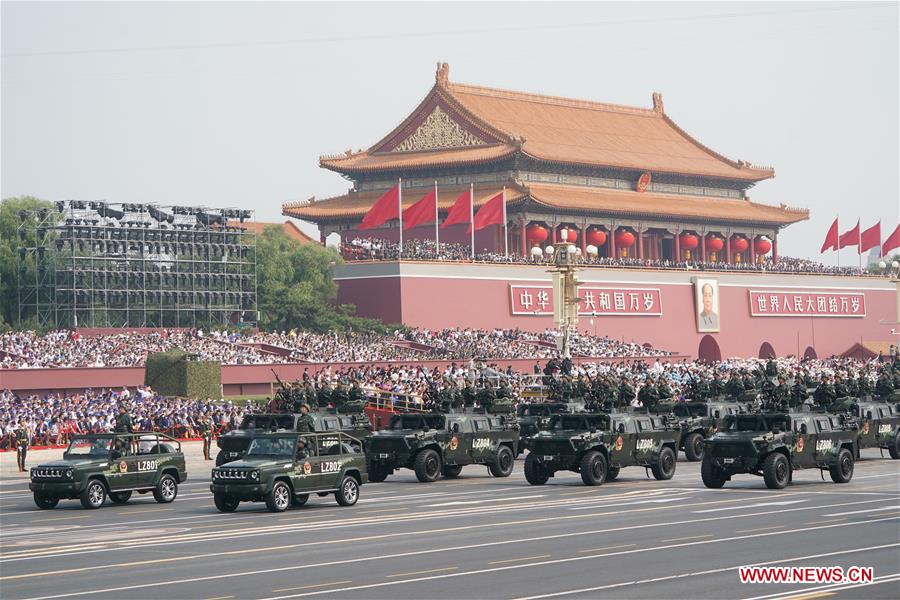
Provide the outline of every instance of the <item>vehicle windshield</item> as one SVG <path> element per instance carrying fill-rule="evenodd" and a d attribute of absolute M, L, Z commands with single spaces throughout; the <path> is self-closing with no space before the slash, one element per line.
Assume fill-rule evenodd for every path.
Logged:
<path fill-rule="evenodd" d="M 294 442 L 293 438 L 271 437 L 264 438 L 254 438 L 251 442 L 246 454 L 246 456 L 270 456 L 288 458 L 293 458 Z"/>
<path fill-rule="evenodd" d="M 549 429 L 552 431 L 575 430 L 607 430 L 609 427 L 609 419 L 604 415 L 567 415 L 557 415 L 551 418 Z"/>
<path fill-rule="evenodd" d="M 558 412 L 565 410 L 565 405 L 557 404 L 526 404 L 518 407 L 517 412 L 519 417 L 546 417 Z"/>
<path fill-rule="evenodd" d="M 392 417 L 390 424 L 389 429 L 394 430 L 414 430 L 423 429 L 427 427 L 431 429 L 445 429 L 445 417 L 442 415 L 415 415 L 405 414 Z"/>
<path fill-rule="evenodd" d="M 112 438 L 97 438 L 93 439 L 85 438 L 74 438 L 71 442 L 65 454 L 76 456 L 85 456 L 104 457 L 108 456 L 110 448 L 112 442 Z"/>
<path fill-rule="evenodd" d="M 777 429 L 781 431 L 790 431 L 790 422 L 789 418 L 781 416 L 743 415 L 739 415 L 730 420 L 726 430 L 733 431 L 768 432 Z"/>
<path fill-rule="evenodd" d="M 243 419 L 239 429 L 245 430 L 250 429 L 261 429 L 268 430 L 272 428 L 273 422 L 277 429 L 293 429 L 293 417 L 290 415 L 246 415 Z"/>
<path fill-rule="evenodd" d="M 708 406 L 704 404 L 679 404 L 674 407 L 673 412 L 675 416 L 687 418 L 692 417 L 703 417 L 708 415 Z"/>

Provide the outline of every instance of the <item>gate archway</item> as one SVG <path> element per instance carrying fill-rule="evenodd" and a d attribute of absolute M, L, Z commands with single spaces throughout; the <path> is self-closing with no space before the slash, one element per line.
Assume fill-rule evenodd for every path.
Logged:
<path fill-rule="evenodd" d="M 817 359 L 817 354 L 815 350 L 812 346 L 808 346 L 805 350 L 803 356 L 804 359 Z"/>
<path fill-rule="evenodd" d="M 708 362 L 721 361 L 721 352 L 717 341 L 710 335 L 705 335 L 700 342 L 698 350 L 698 358 Z"/>
<path fill-rule="evenodd" d="M 763 342 L 759 350 L 758 358 L 763 359 L 767 359 L 771 357 L 776 356 L 773 346 L 768 342 Z"/>

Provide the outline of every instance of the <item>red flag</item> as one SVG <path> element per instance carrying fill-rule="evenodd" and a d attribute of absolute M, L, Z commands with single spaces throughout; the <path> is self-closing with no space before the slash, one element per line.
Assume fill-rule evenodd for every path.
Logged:
<path fill-rule="evenodd" d="M 503 216 L 504 212 L 503 199 L 503 193 L 499 193 L 486 202 L 478 211 L 474 216 L 474 230 L 477 231 L 493 224 L 503 225 Z M 473 225 L 470 225 L 468 232 L 473 231 Z"/>
<path fill-rule="evenodd" d="M 898 224 L 894 231 L 885 239 L 881 246 L 881 253 L 883 257 L 887 256 L 889 251 L 900 248 L 900 224 Z"/>
<path fill-rule="evenodd" d="M 824 253 L 826 249 L 837 250 L 839 238 L 838 229 L 838 219 L 836 218 L 827 233 L 823 244 L 820 253 Z"/>
<path fill-rule="evenodd" d="M 872 248 L 879 246 L 881 242 L 880 221 L 860 234 L 860 245 L 859 252 L 860 254 Z"/>
<path fill-rule="evenodd" d="M 359 227 L 360 230 L 370 229 L 378 227 L 389 220 L 399 218 L 399 184 L 389 190 L 377 200 L 370 210 L 364 217 Z"/>
<path fill-rule="evenodd" d="M 445 221 L 441 225 L 441 229 L 451 225 L 461 223 L 465 223 L 470 221 L 471 207 L 471 190 L 467 190 L 460 194 L 451 208 Z"/>
<path fill-rule="evenodd" d="M 435 215 L 436 190 L 433 189 L 421 199 L 403 211 L 403 229 L 406 230 L 416 226 L 422 223 L 426 223 L 433 220 Z"/>
<path fill-rule="evenodd" d="M 859 239 L 860 235 L 860 223 L 859 220 L 855 227 L 840 235 L 839 240 L 839 248 L 843 248 L 849 246 L 858 246 L 860 241 Z"/>

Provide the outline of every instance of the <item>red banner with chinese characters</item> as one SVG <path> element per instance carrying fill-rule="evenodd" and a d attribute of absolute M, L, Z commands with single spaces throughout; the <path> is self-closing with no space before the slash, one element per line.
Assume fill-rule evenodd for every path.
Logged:
<path fill-rule="evenodd" d="M 586 316 L 662 316 L 661 291 L 655 288 L 618 288 L 583 285 L 578 288 L 579 306 L 579 315 Z M 554 303 L 552 286 L 536 286 L 510 285 L 512 315 L 552 315 Z"/>
<path fill-rule="evenodd" d="M 749 290 L 749 297 L 751 316 L 775 316 L 780 317 L 791 316 L 828 317 L 866 317 L 865 294 L 852 292 L 816 291 L 811 292 L 807 291 L 799 292 L 779 290 Z"/>

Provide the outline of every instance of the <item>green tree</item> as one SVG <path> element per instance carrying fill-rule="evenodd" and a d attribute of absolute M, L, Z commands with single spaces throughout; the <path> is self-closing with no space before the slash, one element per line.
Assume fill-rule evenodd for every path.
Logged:
<path fill-rule="evenodd" d="M 351 305 L 336 306 L 337 286 L 333 279 L 332 267 L 342 262 L 340 255 L 332 248 L 325 248 L 316 244 L 303 244 L 289 237 L 280 226 L 269 226 L 256 240 L 258 299 L 261 328 L 284 330 L 295 328 L 317 331 L 345 330 L 349 329 L 372 330 L 384 329 L 379 322 L 354 316 L 355 308 Z"/>
<path fill-rule="evenodd" d="M 18 229 L 21 220 L 18 214 L 22 211 L 30 211 L 42 208 L 54 209 L 53 203 L 28 196 L 5 198 L 0 203 L 0 327 L 5 323 L 20 326 L 27 324 L 32 315 L 23 315 L 23 323 L 18 323 L 18 298 L 19 268 L 18 247 L 24 244 L 19 236 Z M 34 227 L 30 226 L 24 245 L 28 246 L 35 246 Z M 33 272 L 33 265 L 29 264 L 25 276 Z"/>

